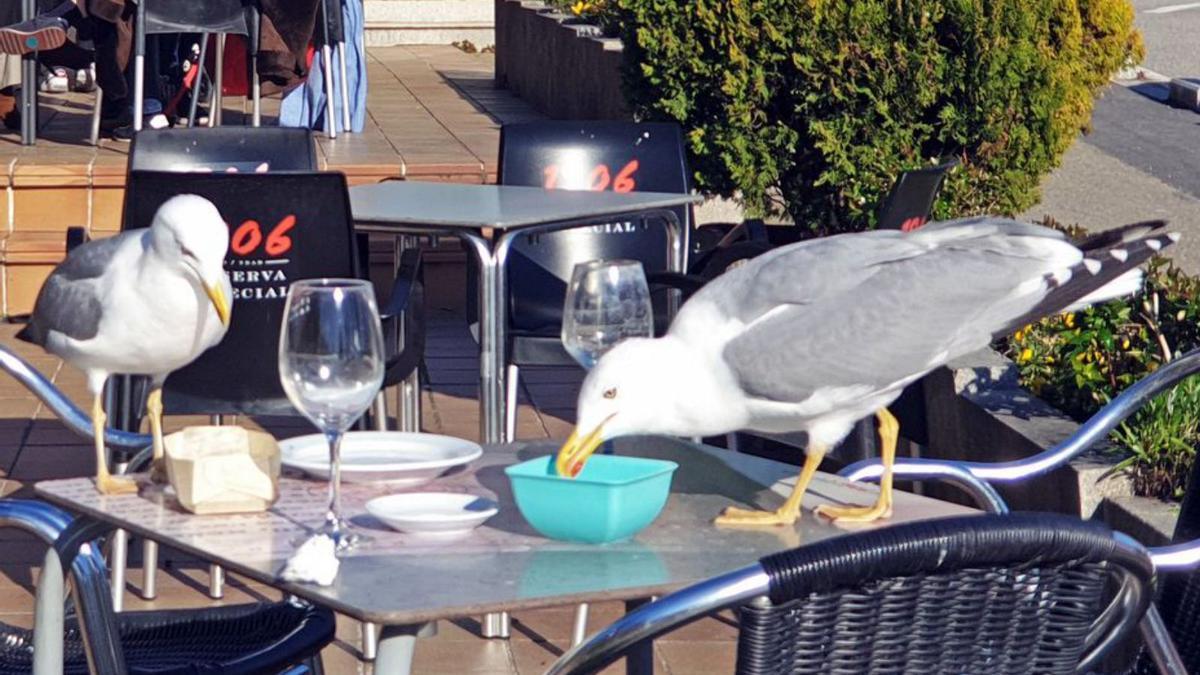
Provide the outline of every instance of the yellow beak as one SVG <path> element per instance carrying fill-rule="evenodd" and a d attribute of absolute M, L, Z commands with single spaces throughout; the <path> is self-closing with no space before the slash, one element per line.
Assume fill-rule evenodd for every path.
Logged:
<path fill-rule="evenodd" d="M 604 440 L 601 433 L 606 420 L 581 438 L 579 430 L 574 430 L 557 454 L 555 464 L 557 475 L 573 478 L 577 477 L 584 467 L 589 457 L 603 444 Z"/>
<path fill-rule="evenodd" d="M 231 311 L 230 304 L 226 298 L 222 287 L 211 285 L 204 283 L 203 287 L 207 295 L 211 301 L 223 325 L 228 326 L 230 321 Z"/>

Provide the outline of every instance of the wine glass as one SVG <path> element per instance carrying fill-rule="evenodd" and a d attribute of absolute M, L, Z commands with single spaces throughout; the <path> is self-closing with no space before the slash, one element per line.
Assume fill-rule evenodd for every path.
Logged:
<path fill-rule="evenodd" d="M 345 431 L 368 409 L 381 387 L 384 373 L 383 336 L 373 289 L 369 281 L 349 279 L 301 280 L 290 285 L 284 311 L 278 355 L 282 386 L 292 404 L 326 436 L 330 450 L 329 504 L 324 524 L 315 533 L 332 537 L 339 553 L 369 540 L 366 536 L 350 531 L 348 522 L 342 517 L 340 499 L 340 444 Z"/>
<path fill-rule="evenodd" d="M 629 260 L 596 260 L 575 265 L 566 296 L 561 339 L 567 351 L 586 369 L 591 369 L 605 352 L 627 337 L 653 337 L 654 315 L 644 270 L 640 262 Z"/>

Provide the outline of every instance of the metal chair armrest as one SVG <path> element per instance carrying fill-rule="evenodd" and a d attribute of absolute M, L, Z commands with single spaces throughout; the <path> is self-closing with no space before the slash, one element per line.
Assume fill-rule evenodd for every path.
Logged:
<path fill-rule="evenodd" d="M 69 561 L 73 595 L 90 672 L 121 675 L 127 671 L 119 639 L 108 586 L 106 566 L 98 546 L 85 540 L 76 551 L 66 550 L 64 545 L 74 540 L 73 533 L 80 533 L 72 516 L 58 507 L 34 500 L 2 499 L 0 503 L 0 527 L 14 527 L 33 534 L 56 550 L 57 556 L 48 556 L 47 560 Z"/>
<path fill-rule="evenodd" d="M 1104 438 L 1120 424 L 1154 397 L 1190 376 L 1200 371 L 1200 350 L 1193 350 L 1159 369 L 1128 388 L 1080 426 L 1076 432 L 1063 441 L 1042 452 L 1020 460 L 996 463 L 974 462 L 944 462 L 905 459 L 895 462 L 896 475 L 907 479 L 932 478 L 948 478 L 951 472 L 961 480 L 963 470 L 975 478 L 967 489 L 978 497 L 980 487 L 986 483 L 1016 482 L 1047 473 L 1064 465 Z M 855 480 L 878 479 L 882 472 L 879 460 L 874 459 L 856 463 L 842 470 L 839 475 Z"/>
<path fill-rule="evenodd" d="M 626 615 L 567 652 L 549 668 L 546 675 L 579 675 L 596 672 L 622 655 L 627 650 L 643 640 L 651 639 L 684 624 L 728 607 L 740 605 L 753 598 L 765 595 L 769 589 L 769 578 L 762 566 L 758 563 L 700 583 L 662 598 Z"/>
<path fill-rule="evenodd" d="M 43 375 L 6 347 L 0 345 L 0 367 L 33 393 L 71 429 L 87 439 L 92 437 L 92 418 L 81 410 Z M 137 450 L 148 447 L 153 443 L 150 435 L 127 432 L 109 428 L 105 428 L 105 441 L 108 446 L 122 449 Z"/>
<path fill-rule="evenodd" d="M 905 459 L 894 462 L 893 473 L 896 479 L 916 481 L 939 481 L 951 484 L 961 489 L 973 498 L 980 508 L 991 513 L 1005 514 L 1010 511 L 1008 505 L 991 484 L 981 479 L 964 463 L 948 462 L 920 459 Z M 864 460 L 845 467 L 838 475 L 852 481 L 877 481 L 881 478 L 883 470 L 882 464 L 877 460 Z"/>

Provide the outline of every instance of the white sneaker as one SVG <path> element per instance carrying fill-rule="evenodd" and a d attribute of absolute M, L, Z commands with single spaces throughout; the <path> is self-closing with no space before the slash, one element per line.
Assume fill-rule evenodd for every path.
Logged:
<path fill-rule="evenodd" d="M 94 65 L 88 67 L 90 68 L 77 70 L 75 74 L 74 85 L 74 90 L 80 92 L 91 92 L 95 90 L 95 80 Z"/>
<path fill-rule="evenodd" d="M 169 125 L 169 121 L 165 114 L 161 113 L 157 113 L 149 117 L 145 123 L 148 128 L 157 130 L 165 128 Z"/>
<path fill-rule="evenodd" d="M 39 86 L 39 90 L 43 92 L 56 93 L 66 93 L 69 89 L 69 81 L 66 68 L 53 68 L 55 69 L 49 70 Z"/>

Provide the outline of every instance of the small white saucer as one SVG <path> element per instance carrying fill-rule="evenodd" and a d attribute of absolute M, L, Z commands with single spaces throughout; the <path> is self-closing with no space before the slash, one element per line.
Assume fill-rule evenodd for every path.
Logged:
<path fill-rule="evenodd" d="M 393 528 L 404 533 L 447 537 L 465 535 L 498 513 L 498 504 L 492 500 L 471 494 L 455 493 L 403 493 L 371 499 L 366 504 L 366 510 L 373 516 Z"/>

